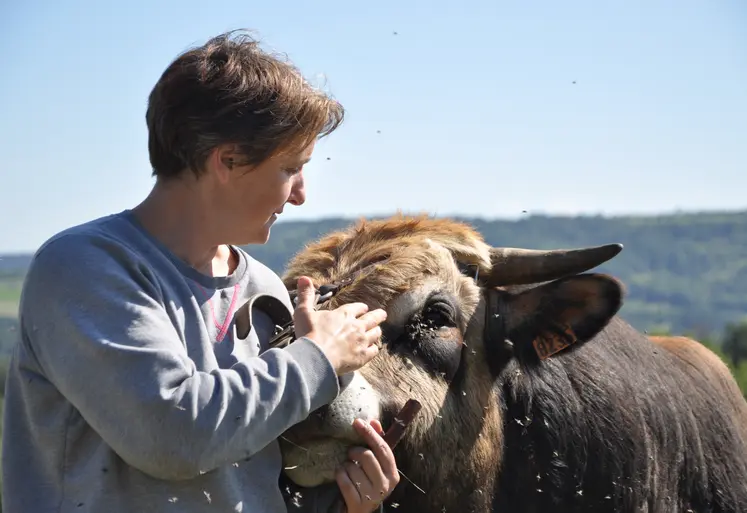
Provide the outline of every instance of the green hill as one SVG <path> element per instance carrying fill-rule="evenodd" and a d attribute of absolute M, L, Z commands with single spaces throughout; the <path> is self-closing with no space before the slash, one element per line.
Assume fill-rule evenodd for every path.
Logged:
<path fill-rule="evenodd" d="M 463 218 L 481 232 L 490 244 L 541 249 L 573 247 L 619 242 L 625 245 L 624 251 L 611 262 L 599 268 L 620 277 L 628 287 L 628 298 L 621 314 L 640 329 L 665 329 L 677 332 L 693 331 L 699 333 L 719 332 L 727 322 L 740 320 L 747 315 L 747 212 L 732 213 L 692 213 L 646 217 L 580 217 L 530 216 L 517 221 L 507 221 Z M 279 224 L 273 231 L 271 242 L 264 246 L 246 247 L 254 256 L 278 271 L 282 269 L 290 256 L 305 242 L 323 233 L 349 224 L 351 220 L 332 219 L 313 222 L 298 222 Z"/>
<path fill-rule="evenodd" d="M 628 289 L 628 298 L 621 314 L 641 330 L 666 329 L 675 332 L 694 332 L 705 335 L 719 333 L 727 322 L 737 321 L 747 317 L 747 211 L 732 213 L 689 213 L 644 217 L 581 217 L 531 216 L 515 221 L 461 218 L 477 228 L 490 244 L 541 249 L 584 246 L 615 242 L 624 244 L 625 250 L 611 262 L 599 269 L 621 277 Z M 266 245 L 246 247 L 249 252 L 276 271 L 281 273 L 289 258 L 306 243 L 329 231 L 349 225 L 354 219 L 335 218 L 316 221 L 278 223 L 274 228 L 270 242 Z M 14 255 L 0 258 L 0 316 L 6 317 L 6 324 L 1 331 L 9 335 L 7 319 L 14 320 L 17 297 L 23 273 L 31 255 Z"/>

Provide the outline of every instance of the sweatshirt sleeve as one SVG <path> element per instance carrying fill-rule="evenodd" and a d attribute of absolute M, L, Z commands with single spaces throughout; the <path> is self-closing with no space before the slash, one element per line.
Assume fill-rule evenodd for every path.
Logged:
<path fill-rule="evenodd" d="M 314 410 L 334 399 L 340 390 L 337 376 L 325 355 L 313 341 L 303 337 L 284 349 L 273 349 L 225 369 L 203 372 L 196 370 L 163 304 L 160 290 L 147 265 L 128 255 L 125 247 L 114 248 L 87 238 L 69 236 L 53 240 L 38 252 L 27 274 L 22 300 L 20 320 L 30 346 L 46 376 L 122 459 L 145 473 L 161 479 L 186 479 L 252 456 Z"/>

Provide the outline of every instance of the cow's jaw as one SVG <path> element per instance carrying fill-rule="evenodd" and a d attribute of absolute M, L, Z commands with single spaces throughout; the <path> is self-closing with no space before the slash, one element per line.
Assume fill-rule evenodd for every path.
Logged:
<path fill-rule="evenodd" d="M 381 400 L 379 395 L 358 371 L 349 376 L 344 377 L 340 394 L 324 411 L 314 430 L 310 430 L 308 435 L 299 429 L 295 434 L 293 429 L 280 440 L 283 453 L 284 471 L 289 478 L 300 486 L 311 487 L 335 480 L 334 474 L 339 465 L 348 459 L 348 451 L 351 446 L 364 445 L 360 436 L 352 425 L 356 417 L 368 422 L 381 416 Z"/>

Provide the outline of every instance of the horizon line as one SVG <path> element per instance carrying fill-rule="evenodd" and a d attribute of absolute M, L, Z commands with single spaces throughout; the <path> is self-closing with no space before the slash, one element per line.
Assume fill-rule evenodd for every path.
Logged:
<path fill-rule="evenodd" d="M 624 219 L 657 219 L 682 216 L 690 217 L 703 216 L 734 216 L 747 215 L 747 207 L 740 209 L 710 209 L 691 210 L 679 209 L 663 211 L 656 213 L 616 213 L 612 214 L 596 213 L 588 213 L 566 214 L 537 211 L 526 211 L 513 217 L 505 216 L 486 216 L 467 214 L 434 214 L 423 211 L 405 211 L 400 209 L 387 213 L 373 213 L 357 215 L 329 215 L 311 218 L 295 219 L 278 219 L 274 226 L 289 224 L 310 224 L 328 221 L 345 221 L 354 223 L 362 219 L 379 219 L 397 215 L 414 216 L 426 215 L 438 218 L 448 218 L 469 221 L 516 223 L 527 221 L 533 218 L 580 219 L 602 218 L 607 220 Z M 34 254 L 35 249 L 0 252 L 0 259 L 7 257 L 23 257 Z"/>

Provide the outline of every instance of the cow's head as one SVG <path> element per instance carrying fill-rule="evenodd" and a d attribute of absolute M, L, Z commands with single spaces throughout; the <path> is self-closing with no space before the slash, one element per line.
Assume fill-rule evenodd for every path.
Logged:
<path fill-rule="evenodd" d="M 538 251 L 492 248 L 470 227 L 450 220 L 396 217 L 383 221 L 363 222 L 347 231 L 332 234 L 305 248 L 291 261 L 283 281 L 292 290 L 299 276 L 310 276 L 317 286 L 340 280 L 377 261 L 375 265 L 338 292 L 324 307 L 329 308 L 359 300 L 374 308 L 383 307 L 388 314 L 383 330 L 383 348 L 374 360 L 354 374 L 342 377 L 342 390 L 337 399 L 288 431 L 281 439 L 286 475 L 301 486 L 313 486 L 334 480 L 334 469 L 346 456 L 347 448 L 360 442 L 351 424 L 355 418 L 381 419 L 385 431 L 409 397 L 419 400 L 423 409 L 395 451 L 401 471 L 417 476 L 422 488 L 454 477 L 450 461 L 460 458 L 459 469 L 475 475 L 492 472 L 500 456 L 501 418 L 494 382 L 514 361 L 521 365 L 543 365 L 545 357 L 570 344 L 560 355 L 574 350 L 600 331 L 621 306 L 622 286 L 611 277 L 596 274 L 578 275 L 614 257 L 622 247 L 614 245 L 570 251 Z"/>

